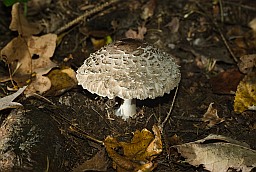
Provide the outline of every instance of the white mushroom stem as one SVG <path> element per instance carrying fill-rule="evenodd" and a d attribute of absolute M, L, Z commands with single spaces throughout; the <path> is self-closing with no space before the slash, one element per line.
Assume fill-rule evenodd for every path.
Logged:
<path fill-rule="evenodd" d="M 122 105 L 117 109 L 116 114 L 117 116 L 121 116 L 124 120 L 129 119 L 127 118 L 131 117 L 136 114 L 136 100 L 134 99 L 124 99 L 124 101 Z"/>

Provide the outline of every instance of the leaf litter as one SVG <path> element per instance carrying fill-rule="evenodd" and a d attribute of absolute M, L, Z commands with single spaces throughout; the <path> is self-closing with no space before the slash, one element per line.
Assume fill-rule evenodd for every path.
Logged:
<path fill-rule="evenodd" d="M 28 22 L 24 15 L 19 3 L 15 3 L 12 8 L 12 20 L 9 28 L 13 31 L 18 31 L 19 36 L 10 41 L 1 51 L 1 59 L 3 59 L 10 69 L 10 79 L 14 81 L 18 87 L 29 85 L 24 92 L 25 96 L 30 96 L 36 93 L 43 94 L 50 90 L 55 95 L 57 95 L 55 91 L 62 93 L 76 85 L 76 79 L 74 74 L 74 70 L 70 68 L 65 70 L 68 77 L 64 77 L 64 80 L 62 80 L 63 86 L 59 88 L 56 88 L 57 83 L 59 83 L 59 79 L 52 80 L 46 75 L 54 68 L 58 66 L 56 63 L 51 60 L 51 58 L 55 51 L 57 40 L 57 35 L 50 33 L 40 36 L 31 36 L 41 32 L 37 24 L 32 24 Z M 59 78 L 63 78 L 65 72 L 61 72 Z M 2 76 L 5 81 L 7 76 Z M 53 85 L 53 89 L 51 89 Z"/>
<path fill-rule="evenodd" d="M 24 18 L 19 22 L 23 24 L 20 27 L 17 18 L 13 18 L 11 29 L 18 32 L 20 35 L 14 42 L 10 42 L 12 45 L 12 49 L 16 52 L 11 52 L 11 50 L 1 52 L 1 56 L 11 68 L 11 77 L 20 87 L 29 83 L 30 88 L 26 94 L 30 95 L 36 92 L 40 94 L 47 92 L 51 95 L 59 95 L 65 90 L 69 89 L 76 85 L 74 71 L 70 68 L 59 68 L 57 64 L 51 61 L 52 54 L 47 56 L 42 55 L 52 48 L 51 52 L 54 53 L 55 47 L 49 47 L 45 48 L 46 44 L 41 44 L 36 41 L 42 37 L 30 36 L 38 33 L 37 26 L 26 20 L 19 9 L 15 6 L 16 13 L 13 9 L 13 16 L 22 15 Z M 120 171 L 126 170 L 131 171 L 135 170 L 148 171 L 152 171 L 156 166 L 155 157 L 159 155 L 162 151 L 162 145 L 161 136 L 159 131 L 153 134 L 144 128 L 142 131 L 137 130 L 134 135 L 131 142 L 120 142 L 112 136 L 108 136 L 105 141 L 105 145 L 109 156 L 113 161 L 113 166 Z M 239 59 L 243 62 L 238 64 L 241 71 L 247 75 L 244 80 L 240 82 L 236 94 L 237 100 L 234 107 L 240 113 L 248 109 L 253 109 L 255 99 L 253 94 L 254 86 L 250 86 L 251 80 L 254 80 L 253 75 L 249 73 L 255 65 L 254 53 L 251 55 L 244 55 Z M 233 150 L 229 146 L 225 145 L 222 141 L 231 143 L 231 141 L 225 138 L 216 136 L 203 139 L 192 143 L 203 146 L 198 152 L 203 155 L 204 150 L 209 156 L 215 153 L 222 155 L 215 161 L 208 164 L 205 162 L 205 166 L 210 169 L 213 164 L 215 171 L 217 169 L 221 158 L 227 157 L 221 154 L 226 153 L 225 148 Z M 102 171 L 106 170 L 108 159 L 106 156 L 105 149 L 101 149 L 95 156 L 84 163 L 82 168 L 84 171 L 89 170 L 95 170 Z M 202 119 L 206 123 L 209 129 L 224 120 L 218 116 L 217 109 L 213 108 L 211 103 L 208 108 Z M 140 15 L 143 20 L 147 20 L 153 17 L 155 12 L 156 1 L 150 0 L 143 8 L 143 14 Z M 237 142 L 232 142 L 232 146 L 246 152 L 243 156 L 255 155 L 255 151 L 250 149 L 245 145 L 241 144 L 242 149 Z M 147 29 L 144 25 L 140 25 L 144 27 L 138 27 L 138 32 L 129 29 L 134 38 L 144 38 Z M 233 167 L 231 159 L 229 159 L 229 164 L 220 166 L 225 169 L 234 168 L 246 170 L 251 168 L 247 166 L 250 162 L 245 165 L 241 163 L 239 167 Z M 179 29 L 181 23 L 177 22 L 183 20 L 176 21 L 167 26 L 176 33 Z M 234 89 L 237 85 L 233 84 L 231 89 L 225 90 L 224 94 L 234 94 Z M 215 60 L 209 71 L 214 71 Z M 71 85 L 62 84 L 60 78 Z M 223 91 L 225 83 L 218 90 Z M 237 157 L 234 161 L 238 162 L 241 158 Z M 191 164 L 196 166 L 202 162 L 197 162 L 197 164 Z M 211 148 L 204 149 L 204 146 L 208 146 Z M 224 77 L 224 81 L 230 78 Z M 16 51 L 19 49 L 23 49 L 23 51 Z M 6 58 L 6 54 L 11 58 Z M 16 42 L 19 46 L 15 47 Z M 11 99 L 10 104 L 14 103 Z M 46 42 L 43 39 L 41 43 Z M 219 143 L 220 144 L 212 145 L 211 144 Z M 100 163 L 92 163 L 96 161 Z M 209 62 L 207 60 L 207 67 Z M 252 58 L 254 61 L 249 60 Z M 223 74 L 226 74 L 224 70 Z M 16 58 L 15 56 L 21 57 Z"/>
<path fill-rule="evenodd" d="M 43 75 L 48 73 L 52 68 L 58 65 L 50 60 L 55 50 L 57 35 L 53 34 L 47 34 L 39 37 L 32 36 L 25 38 L 19 37 L 15 38 L 4 47 L 1 51 L 1 57 L 4 58 L 5 62 L 10 66 L 12 74 L 12 79 L 17 83 L 19 87 L 26 85 L 31 82 L 25 92 L 26 95 L 30 95 L 35 92 L 39 92 L 41 94 L 49 89 L 51 84 L 49 79 L 45 78 Z M 32 73 L 36 73 L 35 74 L 34 80 L 30 81 Z M 40 90 L 44 85 L 47 89 Z M 35 55 L 39 57 L 35 59 L 32 58 Z"/>

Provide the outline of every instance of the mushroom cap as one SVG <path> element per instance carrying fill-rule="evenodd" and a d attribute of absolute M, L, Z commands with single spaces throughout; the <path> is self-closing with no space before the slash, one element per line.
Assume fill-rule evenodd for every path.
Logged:
<path fill-rule="evenodd" d="M 168 93 L 179 84 L 181 77 L 179 67 L 172 56 L 146 43 L 139 40 L 131 39 L 124 39 L 110 44 L 93 53 L 85 60 L 83 65 L 77 70 L 77 76 L 78 84 L 92 93 L 95 93 L 100 96 L 107 97 L 112 100 L 115 97 L 119 97 L 123 99 L 144 99 L 149 98 L 153 99 L 159 96 L 163 96 L 165 92 Z"/>

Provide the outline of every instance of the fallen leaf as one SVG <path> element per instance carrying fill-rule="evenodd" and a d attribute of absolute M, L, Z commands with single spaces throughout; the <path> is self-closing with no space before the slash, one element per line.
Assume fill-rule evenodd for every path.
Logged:
<path fill-rule="evenodd" d="M 95 50 L 97 50 L 106 45 L 110 43 L 112 43 L 113 40 L 112 40 L 111 36 L 107 35 L 107 36 L 100 38 L 99 36 L 98 38 L 90 37 L 92 43 Z"/>
<path fill-rule="evenodd" d="M 250 21 L 249 25 L 254 32 L 256 32 L 256 18 L 255 18 L 251 21 Z"/>
<path fill-rule="evenodd" d="M 132 139 L 130 143 L 126 142 L 118 142 L 116 138 L 109 136 L 105 139 L 104 144 L 108 153 L 109 157 L 113 160 L 113 167 L 117 169 L 117 171 L 123 172 L 124 171 L 152 171 L 156 166 L 157 164 L 152 160 L 158 155 L 162 152 L 162 144 L 160 131 L 158 127 L 154 125 L 152 129 L 154 133 L 153 135 L 150 131 L 146 130 L 148 129 L 143 129 L 142 131 L 136 130 Z M 123 155 L 121 155 L 115 150 L 119 149 L 117 148 L 122 149 Z"/>
<path fill-rule="evenodd" d="M 218 114 L 217 113 L 217 109 L 213 108 L 213 104 L 215 103 L 210 103 L 209 108 L 208 106 L 207 112 L 203 115 L 202 122 L 203 120 L 206 124 L 207 122 L 207 127 L 210 128 L 217 124 L 218 124 L 224 121 L 224 119 L 223 118 L 219 118 Z"/>
<path fill-rule="evenodd" d="M 169 29 L 171 33 L 177 33 L 179 29 L 180 25 L 179 18 L 177 17 L 173 17 L 175 18 L 172 18 L 171 22 L 170 22 L 166 25 Z"/>
<path fill-rule="evenodd" d="M 32 68 L 31 64 L 32 64 L 31 60 L 32 60 L 29 52 L 28 49 L 26 42 L 22 37 L 18 36 L 8 43 L 1 51 L 1 57 L 9 66 L 11 71 L 12 79 L 15 80 L 19 87 L 21 87 L 27 84 L 26 81 L 29 79 L 32 72 Z"/>
<path fill-rule="evenodd" d="M 256 72 L 252 72 L 248 74 L 244 77 L 244 78 L 239 84 L 236 93 L 234 103 L 234 111 L 237 113 L 241 113 L 246 110 L 256 110 Z"/>
<path fill-rule="evenodd" d="M 256 54 L 252 54 L 248 55 L 245 55 L 240 57 L 240 63 L 239 61 L 238 66 L 241 72 L 245 73 L 245 74 L 250 72 L 252 71 L 255 66 L 256 68 Z"/>
<path fill-rule="evenodd" d="M 48 90 L 46 94 L 48 95 L 52 95 L 56 96 L 61 94 L 66 91 L 72 88 L 77 85 L 76 72 L 72 69 L 68 67 L 64 67 L 61 69 L 54 69 L 49 72 L 46 76 L 50 79 L 51 84 L 51 88 Z"/>
<path fill-rule="evenodd" d="M 12 94 L 2 98 L 0 98 L 0 110 L 6 109 L 9 108 L 16 108 L 22 106 L 22 104 L 15 102 L 12 101 L 17 98 L 19 95 L 23 93 L 23 92 L 26 88 L 26 86 L 25 86 L 21 88 L 16 92 Z"/>
<path fill-rule="evenodd" d="M 35 59 L 32 59 L 32 71 L 42 75 L 48 73 L 52 68 L 57 66 L 56 63 L 52 62 L 50 59 L 53 55 L 55 51 L 56 45 L 57 35 L 55 34 L 48 34 L 38 37 L 33 36 L 28 39 L 28 45 L 29 51 L 32 56 L 34 55 L 38 55 L 39 57 Z"/>
<path fill-rule="evenodd" d="M 26 37 L 24 38 L 20 36 L 15 38 L 4 47 L 1 51 L 1 58 L 3 58 L 6 63 L 10 66 L 12 78 L 17 84 L 20 87 L 28 84 L 33 74 L 37 75 L 32 81 L 25 92 L 25 94 L 30 94 L 26 96 L 28 96 L 35 92 L 43 93 L 49 89 L 51 84 L 49 79 L 43 75 L 47 74 L 52 68 L 58 65 L 52 62 L 50 58 L 52 57 L 55 50 L 56 46 L 57 35 L 53 34 L 48 34 L 38 37 L 34 36 Z"/>
<path fill-rule="evenodd" d="M 141 18 L 144 20 L 146 20 L 150 18 L 154 15 L 154 11 L 156 6 L 156 0 L 149 0 L 142 8 Z"/>
<path fill-rule="evenodd" d="M 236 69 L 230 69 L 223 72 L 222 72 L 215 76 L 211 78 L 210 79 L 210 83 L 212 87 L 214 93 L 219 94 L 232 94 L 234 95 L 236 91 L 237 87 L 239 83 L 242 79 L 244 75 Z"/>
<path fill-rule="evenodd" d="M 34 23 L 28 22 L 24 15 L 24 13 L 21 6 L 20 7 L 20 3 L 15 3 L 12 7 L 12 18 L 11 23 L 9 27 L 12 31 L 18 31 L 19 34 L 23 36 L 29 36 L 40 33 L 42 31 L 42 27 L 39 25 Z"/>
<path fill-rule="evenodd" d="M 238 171 L 249 172 L 254 168 L 256 168 L 256 151 L 249 148 L 248 145 L 226 137 L 218 135 L 210 135 L 205 138 L 197 141 L 173 146 L 178 149 L 179 153 L 184 157 L 189 164 L 196 166 L 203 165 L 205 169 L 214 172 L 226 172 L 230 169 L 234 169 Z"/>
<path fill-rule="evenodd" d="M 182 143 L 182 141 L 181 137 L 176 134 L 174 134 L 171 138 L 170 136 L 169 143 L 171 145 L 177 145 Z"/>
<path fill-rule="evenodd" d="M 49 78 L 41 75 L 36 75 L 34 80 L 29 84 L 27 88 L 24 92 L 24 93 L 27 97 L 31 96 L 35 93 L 42 94 L 49 90 L 51 87 L 51 82 Z"/>
<path fill-rule="evenodd" d="M 118 143 L 117 139 L 110 136 L 109 136 L 105 139 L 104 144 L 106 149 L 109 157 L 113 160 L 113 168 L 116 169 L 121 172 L 124 171 L 132 171 L 136 168 L 140 166 L 141 165 L 134 162 L 129 160 L 129 159 L 122 155 L 118 154 L 115 150 L 115 149 L 120 148 L 119 141 Z"/>
<path fill-rule="evenodd" d="M 139 25 L 138 30 L 139 31 L 135 31 L 131 29 L 129 29 L 125 34 L 125 36 L 126 38 L 139 39 L 143 40 L 144 38 L 145 33 L 146 35 L 147 29 L 145 26 L 141 26 L 141 28 Z"/>
<path fill-rule="evenodd" d="M 86 161 L 85 162 L 74 169 L 73 168 L 73 172 L 77 172 L 92 171 L 107 171 L 107 169 L 110 163 L 109 159 L 106 155 L 106 151 L 105 149 L 101 149 L 90 159 Z"/>

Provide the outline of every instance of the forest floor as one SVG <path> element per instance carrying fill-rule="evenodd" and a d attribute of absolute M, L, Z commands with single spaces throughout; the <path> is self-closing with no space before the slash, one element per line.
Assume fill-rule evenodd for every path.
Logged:
<path fill-rule="evenodd" d="M 241 99 L 248 102 L 244 107 L 237 107 L 238 113 L 234 109 L 234 102 L 238 84 L 246 77 L 250 75 L 256 78 L 252 71 L 256 64 L 256 24 L 252 22 L 255 16 L 256 2 L 247 0 L 238 1 L 170 0 L 138 0 L 117 1 L 93 13 L 73 26 L 68 27 L 63 31 L 59 29 L 74 19 L 104 3 L 104 0 L 95 1 L 91 0 L 63 1 L 46 1 L 38 6 L 29 2 L 27 6 L 27 20 L 41 25 L 42 29 L 37 34 L 30 30 L 30 35 L 40 36 L 52 33 L 57 35 L 57 45 L 51 58 L 55 65 L 40 76 L 48 76 L 55 68 L 76 71 L 91 54 L 110 40 L 114 41 L 129 37 L 141 39 L 174 56 L 181 70 L 181 80 L 176 96 L 175 89 L 170 93 L 155 99 L 137 100 L 137 113 L 135 117 L 126 121 L 114 115 L 118 100 L 113 100 L 92 94 L 88 91 L 77 85 L 74 78 L 56 74 L 59 82 L 50 88 L 46 89 L 38 83 L 40 88 L 26 92 L 15 100 L 24 106 L 20 109 L 5 109 L 0 111 L 1 138 L 9 138 L 8 142 L 0 141 L 0 169 L 8 171 L 71 171 L 94 156 L 99 155 L 92 161 L 99 162 L 79 167 L 81 171 L 116 171 L 112 165 L 113 157 L 109 158 L 102 143 L 109 135 L 128 143 L 135 131 L 145 129 L 152 131 L 153 125 L 161 124 L 171 109 L 170 117 L 164 126 L 162 134 L 163 151 L 151 160 L 155 163 L 154 171 L 205 171 L 202 166 L 193 166 L 185 162 L 184 157 L 177 153 L 172 146 L 195 141 L 204 138 L 210 134 L 222 135 L 238 141 L 247 143 L 251 149 L 256 149 L 256 112 L 248 110 L 256 101 L 255 96 L 248 100 Z M 17 87 L 24 87 L 23 75 L 10 77 L 10 71 L 14 72 L 14 61 L 8 63 L 2 50 L 0 65 L 0 97 L 4 97 L 17 91 Z M 28 39 L 22 30 L 14 31 L 8 28 L 12 20 L 11 7 L 5 7 L 1 1 L 0 6 L 0 50 L 4 48 L 11 40 L 19 36 L 23 39 Z M 242 58 L 247 55 L 255 55 L 246 68 L 242 66 L 244 62 Z M 38 55 L 30 55 L 32 60 L 39 59 Z M 61 87 L 57 86 L 67 82 L 67 86 Z M 255 78 L 252 83 L 256 86 Z"/>

